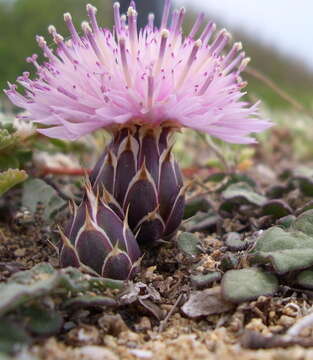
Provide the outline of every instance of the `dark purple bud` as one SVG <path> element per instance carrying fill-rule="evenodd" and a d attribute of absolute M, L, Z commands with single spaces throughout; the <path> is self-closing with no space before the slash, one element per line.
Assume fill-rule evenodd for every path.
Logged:
<path fill-rule="evenodd" d="M 128 279 L 132 271 L 133 265 L 128 255 L 124 252 L 123 252 L 116 248 L 114 248 L 111 253 L 107 256 L 102 269 L 102 276 L 108 278 L 113 278 L 119 280 L 123 280 Z"/>
<path fill-rule="evenodd" d="M 97 162 L 90 175 L 90 182 L 93 184 L 97 183 L 97 179 L 101 173 L 102 171 L 103 165 L 107 156 L 107 151 L 104 151 L 100 158 Z"/>
<path fill-rule="evenodd" d="M 129 210 L 129 215 L 128 219 L 130 228 L 135 229 L 138 224 L 145 216 L 151 212 L 158 206 L 157 191 L 155 185 L 151 176 L 147 170 L 144 163 L 142 167 L 129 185 L 123 206 L 124 210 L 127 209 Z"/>
<path fill-rule="evenodd" d="M 111 166 L 111 172 L 107 170 L 106 174 L 110 173 L 110 177 L 103 173 L 104 168 L 109 169 L 108 165 L 102 167 L 96 166 L 99 176 L 92 176 L 92 184 L 95 191 L 101 191 L 101 201 L 109 207 L 122 221 L 127 217 L 130 230 L 136 234 L 136 239 L 141 243 L 147 245 L 158 239 L 175 233 L 181 223 L 184 205 L 184 195 L 181 191 L 183 186 L 183 179 L 178 165 L 175 161 L 171 151 L 171 139 L 173 132 L 173 127 L 169 126 L 163 127 L 147 127 L 139 125 L 120 129 L 115 131 L 113 140 L 109 147 L 109 151 L 113 154 L 111 158 L 116 160 L 114 168 L 112 160 L 108 162 Z M 115 171 L 113 186 L 109 188 L 107 178 L 112 179 L 113 167 Z M 151 219 L 151 213 L 155 213 L 155 218 Z"/>
<path fill-rule="evenodd" d="M 156 185 L 158 183 L 159 173 L 159 159 L 160 157 L 158 145 L 158 137 L 152 129 L 145 132 L 143 128 L 140 135 L 140 143 L 139 164 L 140 168 L 145 161 L 147 169 L 151 175 Z"/>
<path fill-rule="evenodd" d="M 119 204 L 112 195 L 103 188 L 102 194 L 101 201 L 108 206 L 118 215 L 120 219 L 124 219 L 125 215 L 123 210 Z"/>
<path fill-rule="evenodd" d="M 101 202 L 98 209 L 97 218 L 97 223 L 104 231 L 108 237 L 108 238 L 112 240 L 114 247 L 117 243 L 120 250 L 127 252 L 132 261 L 136 261 L 140 255 L 140 251 L 136 240 L 134 236 L 129 229 L 127 223 L 122 221 L 113 211 L 109 207 L 102 203 Z"/>
<path fill-rule="evenodd" d="M 85 196 L 79 208 L 75 207 L 73 217 L 67 228 L 68 236 L 61 234 L 63 244 L 60 250 L 60 264 L 62 267 L 71 266 L 86 268 L 99 274 L 102 275 L 104 268 L 110 270 L 106 270 L 106 274 L 116 279 L 128 279 L 134 272 L 134 267 L 141 255 L 137 242 L 133 234 L 129 228 L 126 220 L 122 220 L 120 216 L 107 205 L 103 202 L 105 195 L 99 200 L 99 194 L 95 195 L 92 190 L 90 184 L 87 184 Z M 116 255 L 117 253 L 120 255 L 112 257 L 112 254 Z M 107 260 L 110 256 L 110 261 Z"/>
<path fill-rule="evenodd" d="M 170 213 L 167 220 L 164 232 L 164 236 L 165 238 L 174 236 L 182 220 L 184 214 L 185 204 L 185 190 L 186 189 L 182 188 L 177 197 L 174 203 Z"/>
<path fill-rule="evenodd" d="M 85 221 L 86 213 L 86 206 L 82 203 L 78 208 L 75 204 L 74 206 L 74 210 L 71 221 L 70 221 L 68 226 L 65 229 L 65 234 L 70 240 L 73 245 L 75 245 L 75 243 L 74 242 L 80 229 L 81 229 Z"/>
<path fill-rule="evenodd" d="M 160 172 L 159 191 L 160 214 L 164 221 L 166 222 L 171 212 L 175 202 L 178 194 L 181 188 L 180 179 L 181 178 L 177 179 L 176 171 L 175 162 L 171 153 L 170 147 L 166 152 L 164 152 L 161 158 Z"/>
<path fill-rule="evenodd" d="M 75 249 L 72 245 L 68 238 L 60 231 L 61 236 L 62 238 L 62 242 L 63 244 L 60 251 L 60 266 L 63 267 L 80 267 L 80 263 L 78 255 Z"/>
<path fill-rule="evenodd" d="M 158 213 L 158 208 L 157 210 L 144 217 L 142 220 L 137 226 L 136 231 L 135 229 L 136 234 L 136 238 L 138 242 L 144 246 L 153 242 L 154 242 L 162 237 L 165 229 L 165 225 L 162 219 Z"/>
<path fill-rule="evenodd" d="M 118 154 L 116 171 L 115 186 L 115 190 L 114 195 L 117 201 L 122 205 L 127 190 L 132 180 L 135 176 L 137 172 L 138 142 L 130 135 L 124 139 L 119 149 Z"/>
<path fill-rule="evenodd" d="M 107 256 L 111 251 L 113 247 L 109 239 L 102 229 L 91 222 L 87 214 L 86 223 L 83 228 L 79 233 L 77 238 L 75 242 L 75 247 L 79 256 L 80 261 L 85 265 L 91 268 L 97 272 L 97 273 L 101 274 L 103 264 Z"/>
<path fill-rule="evenodd" d="M 164 127 L 161 129 L 161 133 L 159 139 L 159 154 L 161 155 L 169 146 L 169 142 L 172 135 L 172 128 L 168 127 Z"/>
<path fill-rule="evenodd" d="M 102 167 L 99 169 L 98 176 L 95 176 L 92 171 L 92 176 L 94 177 L 94 181 L 92 182 L 94 191 L 97 191 L 98 184 L 101 184 L 109 193 L 113 194 L 114 192 L 114 185 L 117 162 L 115 155 L 110 151 L 108 151 L 103 163 Z"/>

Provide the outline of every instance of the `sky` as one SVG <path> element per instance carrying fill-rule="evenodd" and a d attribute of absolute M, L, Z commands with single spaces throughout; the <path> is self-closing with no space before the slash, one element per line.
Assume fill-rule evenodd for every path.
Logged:
<path fill-rule="evenodd" d="M 254 36 L 259 37 L 262 41 L 270 44 L 276 47 L 282 52 L 301 59 L 313 69 L 313 0 L 175 0 L 176 4 L 183 5 L 188 9 L 192 6 L 200 10 L 205 10 L 211 17 L 215 16 L 226 24 L 233 25 L 244 30 Z"/>

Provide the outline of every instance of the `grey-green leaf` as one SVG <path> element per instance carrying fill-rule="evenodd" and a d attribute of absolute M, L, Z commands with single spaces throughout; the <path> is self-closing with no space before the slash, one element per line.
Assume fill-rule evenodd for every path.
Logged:
<path fill-rule="evenodd" d="M 10 321 L 6 319 L 0 319 L 0 356 L 2 352 L 3 353 L 8 354 L 12 354 L 19 351 L 24 347 L 31 343 L 31 339 L 26 332 L 21 326 Z"/>
<path fill-rule="evenodd" d="M 272 274 L 263 271 L 257 268 L 249 268 L 247 269 L 235 270 L 231 270 L 226 272 L 222 280 L 222 294 L 224 298 L 228 301 L 235 303 L 239 303 L 256 299 L 260 296 L 264 295 L 273 295 L 277 291 L 278 287 L 278 281 L 276 277 Z"/>
<path fill-rule="evenodd" d="M 293 171 L 293 178 L 298 184 L 300 189 L 303 193 L 304 194 L 308 196 L 313 196 L 313 169 L 311 168 L 304 167 L 300 167 Z"/>
<path fill-rule="evenodd" d="M 271 263 L 277 273 L 282 274 L 292 271 L 307 268 L 313 265 L 313 238 L 302 232 L 298 231 L 286 231 L 279 227 L 275 226 L 265 231 L 257 240 L 256 245 L 251 253 L 252 260 L 256 263 Z"/>
<path fill-rule="evenodd" d="M 223 199 L 229 202 L 241 204 L 251 204 L 256 206 L 260 206 L 264 205 L 267 199 L 264 196 L 257 193 L 255 191 L 249 184 L 242 182 L 238 183 L 236 183 L 229 186 L 222 194 Z"/>
<path fill-rule="evenodd" d="M 11 277 L 7 283 L 0 284 L 0 316 L 16 308 L 25 304 L 31 300 L 56 293 L 65 295 L 70 292 L 73 295 L 83 292 L 102 290 L 108 287 L 115 288 L 124 288 L 124 282 L 120 281 L 101 278 L 96 278 L 82 274 L 78 269 L 70 268 L 59 270 L 55 270 L 50 264 L 39 264 L 30 270 L 17 273 Z"/>
<path fill-rule="evenodd" d="M 245 249 L 249 244 L 250 243 L 246 240 L 243 240 L 241 235 L 239 233 L 233 232 L 231 232 L 227 234 L 225 241 L 226 246 L 231 250 L 234 251 L 240 251 Z"/>
<path fill-rule="evenodd" d="M 274 199 L 269 201 L 268 201 L 263 205 L 262 212 L 263 215 L 270 215 L 277 219 L 278 219 L 291 214 L 292 210 L 288 204 L 284 201 L 280 199 Z"/>
<path fill-rule="evenodd" d="M 64 207 L 66 203 L 63 199 L 59 197 L 56 191 L 49 185 L 42 180 L 38 179 L 31 179 L 24 183 L 22 202 L 23 206 L 27 208 L 31 213 L 35 213 L 39 204 L 43 205 L 44 211 L 43 216 L 45 220 L 51 219 L 54 214 L 59 210 Z"/>
<path fill-rule="evenodd" d="M 308 210 L 300 215 L 292 225 L 293 229 L 300 231 L 312 237 L 313 237 L 313 210 Z"/>
<path fill-rule="evenodd" d="M 313 289 L 313 270 L 307 270 L 303 271 L 299 274 L 298 275 L 296 280 L 299 285 L 305 288 L 312 289 Z"/>
<path fill-rule="evenodd" d="M 221 273 L 219 272 L 210 272 L 206 274 L 195 274 L 190 276 L 191 282 L 192 285 L 198 289 L 207 287 L 215 282 L 220 280 L 221 278 Z"/>
<path fill-rule="evenodd" d="M 177 240 L 178 248 L 186 254 L 190 256 L 196 256 L 200 254 L 201 253 L 200 246 L 201 243 L 199 237 L 191 233 L 186 232 L 182 232 L 177 238 Z"/>
<path fill-rule="evenodd" d="M 33 305 L 23 308 L 19 314 L 24 318 L 26 325 L 26 329 L 35 335 L 40 336 L 50 336 L 58 333 L 61 329 L 63 325 L 63 319 L 59 312 Z"/>
<path fill-rule="evenodd" d="M 100 307 L 113 307 L 117 305 L 117 301 L 113 299 L 108 297 L 102 296 L 82 295 L 84 296 L 79 296 L 72 299 L 67 300 L 63 305 L 64 308 L 76 309 L 79 308 Z"/>

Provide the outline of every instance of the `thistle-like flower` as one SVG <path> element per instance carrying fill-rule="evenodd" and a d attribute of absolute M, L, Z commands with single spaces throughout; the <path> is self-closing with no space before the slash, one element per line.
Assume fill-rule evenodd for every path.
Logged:
<path fill-rule="evenodd" d="M 92 191 L 91 184 L 86 184 L 86 195 L 80 206 L 73 205 L 72 208 L 73 215 L 71 220 L 67 226 L 64 233 L 61 230 L 62 245 L 60 251 L 60 262 L 63 267 L 69 266 L 86 268 L 104 277 L 123 280 L 132 277 L 138 268 L 140 255 L 140 251 L 136 240 L 127 223 L 127 217 L 123 220 L 107 204 L 106 191 L 100 196 Z"/>
<path fill-rule="evenodd" d="M 71 39 L 67 41 L 50 25 L 49 30 L 57 47 L 55 53 L 48 47 L 44 38 L 37 35 L 37 41 L 48 61 L 42 65 L 38 65 L 36 54 L 26 60 L 34 64 L 37 71 L 37 78 L 32 80 L 26 72 L 17 81 L 27 90 L 24 96 L 17 92 L 14 84 L 6 92 L 14 104 L 28 111 L 30 119 L 47 127 L 38 131 L 48 136 L 73 140 L 100 128 L 112 129 L 137 125 L 146 125 L 151 128 L 171 124 L 176 128 L 187 127 L 200 130 L 229 142 L 238 143 L 250 143 L 255 141 L 247 135 L 259 132 L 269 127 L 269 123 L 258 118 L 258 105 L 249 106 L 246 102 L 240 100 L 244 94 L 241 90 L 247 85 L 240 77 L 249 60 L 242 51 L 242 44 L 237 42 L 225 56 L 223 52 L 230 38 L 229 32 L 222 29 L 211 43 L 210 41 L 216 29 L 214 22 L 208 23 L 198 37 L 196 36 L 204 20 L 203 13 L 199 16 L 188 36 L 183 37 L 182 26 L 185 13 L 184 8 L 174 12 L 169 26 L 170 1 L 167 0 L 160 29 L 155 28 L 152 14 L 145 28 L 137 32 L 137 13 L 132 0 L 127 16 L 120 16 L 118 3 L 114 4 L 115 27 L 114 32 L 99 27 L 96 18 L 96 8 L 87 4 L 87 11 L 90 21 L 82 23 L 83 36 L 79 36 L 73 24 L 70 14 L 65 14 L 64 18 L 71 34 Z"/>
<path fill-rule="evenodd" d="M 41 125 L 38 131 L 50 137 L 73 140 L 100 128 L 104 128 L 112 133 L 113 140 L 95 167 L 90 180 L 95 192 L 103 191 L 102 204 L 107 204 L 123 222 L 128 209 L 130 228 L 140 242 L 148 245 L 154 240 L 174 234 L 181 222 L 184 205 L 184 191 L 180 170 L 171 153 L 170 134 L 186 126 L 198 130 L 232 143 L 252 143 L 256 140 L 248 135 L 263 131 L 271 125 L 258 117 L 258 103 L 251 106 L 242 99 L 246 82 L 242 81 L 240 74 L 249 63 L 240 43 L 235 43 L 228 53 L 224 51 L 231 36 L 223 29 L 215 36 L 216 25 L 212 22 L 204 23 L 204 15 L 200 14 L 188 36 L 183 36 L 182 29 L 185 12 L 183 8 L 174 12 L 170 20 L 170 0 L 166 0 L 160 29 L 155 27 L 153 14 L 149 16 L 147 26 L 138 32 L 135 2 L 131 1 L 127 16 L 120 15 L 119 4 L 114 4 L 115 31 L 100 28 L 96 19 L 96 8 L 87 4 L 87 11 L 90 21 L 81 23 L 83 34 L 79 35 L 73 24 L 70 13 L 65 14 L 64 18 L 71 35 L 71 39 L 66 41 L 52 25 L 49 30 L 56 45 L 55 51 L 49 48 L 44 38 L 38 35 L 37 41 L 48 61 L 42 65 L 38 64 L 36 54 L 28 59 L 37 69 L 37 77 L 32 80 L 26 72 L 17 80 L 26 90 L 24 95 L 18 92 L 15 85 L 10 84 L 6 93 L 14 104 L 26 110 L 33 121 Z M 82 225 L 77 214 L 74 221 L 76 230 Z M 88 238 L 93 242 L 93 232 L 89 232 Z M 63 252 L 71 248 L 65 245 Z M 98 224 L 95 218 L 92 224 Z"/>

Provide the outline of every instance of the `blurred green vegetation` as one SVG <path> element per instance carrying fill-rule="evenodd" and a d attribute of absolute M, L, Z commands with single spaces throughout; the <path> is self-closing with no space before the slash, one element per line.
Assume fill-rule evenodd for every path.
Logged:
<path fill-rule="evenodd" d="M 51 37 L 48 33 L 47 29 L 48 25 L 52 24 L 56 26 L 57 30 L 66 37 L 68 32 L 63 20 L 63 15 L 66 11 L 71 13 L 75 24 L 79 31 L 81 22 L 87 18 L 85 5 L 90 1 L 80 0 L 0 0 L 0 57 L 1 61 L 0 74 L 0 88 L 5 88 L 7 81 L 15 82 L 16 77 L 20 75 L 23 71 L 33 71 L 32 66 L 26 63 L 25 59 L 34 53 L 41 54 L 35 39 L 36 34 L 46 36 L 48 44 L 52 42 Z M 112 26 L 112 2 L 109 0 L 91 0 L 90 2 L 98 8 L 99 14 L 99 23 L 104 26 Z"/>
<path fill-rule="evenodd" d="M 313 99 L 313 70 L 299 60 L 280 53 L 280 51 L 265 43 L 263 43 L 253 34 L 246 33 L 235 27 L 226 26 L 222 20 L 207 14 L 207 17 L 213 19 L 216 23 L 219 29 L 226 28 L 232 35 L 232 42 L 241 41 L 246 55 L 252 59 L 249 65 L 260 72 L 275 83 L 297 101 L 307 107 L 312 107 Z M 258 79 L 247 74 L 243 74 L 244 79 L 249 82 L 248 90 L 250 95 L 254 95 L 272 108 L 285 108 L 289 104 L 276 93 L 266 85 Z M 196 18 L 197 14 L 191 11 L 187 11 L 185 26 L 185 31 L 189 32 Z"/>
<path fill-rule="evenodd" d="M 0 88 L 7 88 L 6 81 L 13 82 L 24 71 L 33 71 L 32 67 L 26 63 L 25 58 L 35 53 L 41 54 L 34 37 L 37 34 L 45 36 L 49 45 L 53 43 L 47 31 L 48 24 L 54 24 L 60 33 L 67 37 L 68 31 L 63 21 L 63 13 L 70 12 L 73 16 L 74 24 L 80 29 L 80 23 L 87 18 L 85 6 L 89 1 L 98 8 L 98 20 L 102 26 L 112 26 L 112 0 L 0 0 L 0 57 L 1 61 L 0 74 Z M 234 41 L 242 40 L 246 54 L 252 58 L 251 66 L 263 73 L 298 101 L 306 106 L 311 106 L 313 96 L 313 72 L 306 68 L 302 63 L 281 54 L 275 49 L 261 43 L 255 38 L 235 29 L 229 29 L 233 34 Z M 281 99 L 278 95 L 258 80 L 246 74 L 244 78 L 249 80 L 249 93 L 263 100 L 270 106 L 276 108 L 286 106 L 286 102 Z M 195 18 L 195 14 L 192 10 L 192 3 L 187 12 L 186 31 L 190 27 Z M 224 24 L 218 19 L 214 19 L 221 29 Z"/>

